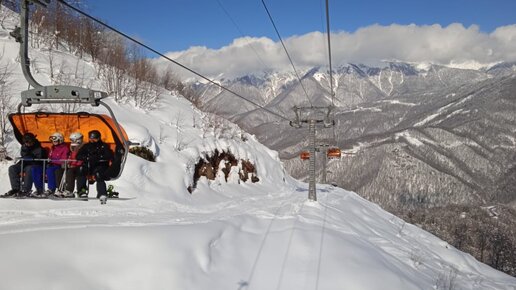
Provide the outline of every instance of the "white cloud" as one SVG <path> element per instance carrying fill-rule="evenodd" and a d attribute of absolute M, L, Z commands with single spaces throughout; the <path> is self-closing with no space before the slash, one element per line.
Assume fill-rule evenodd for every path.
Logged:
<path fill-rule="evenodd" d="M 416 25 L 400 25 L 394 24 L 387 26 L 373 25 L 359 29 L 353 33 L 345 32 L 332 32 L 332 61 L 335 66 L 348 63 L 363 63 L 368 64 L 377 63 L 383 60 L 395 60 L 411 62 L 429 62 L 438 64 L 458 66 L 462 64 L 473 63 L 477 66 L 502 61 L 516 61 L 516 25 L 503 26 L 490 33 L 481 32 L 476 24 L 466 28 L 461 24 L 456 23 L 443 27 L 437 24 L 420 26 Z M 293 70 L 280 43 L 267 38 L 245 37 L 236 39 L 230 44 L 219 49 L 212 49 L 204 47 L 192 47 L 184 51 L 167 53 L 167 56 L 204 75 L 211 77 L 232 77 L 265 70 Z M 304 35 L 285 38 L 284 42 L 295 65 L 299 69 L 321 65 L 325 67 L 328 63 L 326 34 L 318 32 L 312 32 Z M 184 78 L 192 76 L 178 67 L 177 72 Z"/>

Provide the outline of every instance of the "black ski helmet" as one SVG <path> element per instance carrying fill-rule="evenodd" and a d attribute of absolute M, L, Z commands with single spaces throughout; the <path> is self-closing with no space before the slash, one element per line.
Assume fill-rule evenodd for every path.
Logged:
<path fill-rule="evenodd" d="M 35 142 L 36 140 L 36 138 L 34 134 L 29 132 L 28 132 L 24 134 L 22 140 L 24 143 L 31 142 Z"/>
<path fill-rule="evenodd" d="M 89 140 L 90 139 L 99 139 L 100 141 L 101 137 L 101 133 L 97 130 L 93 130 L 88 133 Z"/>

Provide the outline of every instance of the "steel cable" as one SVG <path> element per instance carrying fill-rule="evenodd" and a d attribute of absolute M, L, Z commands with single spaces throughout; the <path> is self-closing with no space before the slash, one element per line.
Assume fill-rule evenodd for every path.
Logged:
<path fill-rule="evenodd" d="M 303 84 L 301 79 L 294 64 L 290 55 L 276 26 L 271 14 L 268 9 L 266 4 L 265 4 L 264 0 L 261 0 L 262 3 L 266 11 L 273 26 L 278 37 L 287 56 L 292 67 L 299 82 L 301 86 L 310 105 L 310 106 L 314 107 L 309 97 L 305 87 Z"/>
<path fill-rule="evenodd" d="M 93 21 L 102 25 L 106 27 L 120 35 L 126 38 L 143 47 L 156 54 L 173 63 L 186 70 L 216 86 L 246 101 L 266 111 L 271 114 L 276 116 L 286 121 L 290 121 L 289 119 L 260 105 L 259 104 L 244 97 L 230 89 L 225 87 L 192 69 L 170 58 L 156 50 L 133 38 L 111 26 L 80 10 L 74 7 L 67 3 L 63 0 L 57 0 L 61 3 L 71 9 Z"/>

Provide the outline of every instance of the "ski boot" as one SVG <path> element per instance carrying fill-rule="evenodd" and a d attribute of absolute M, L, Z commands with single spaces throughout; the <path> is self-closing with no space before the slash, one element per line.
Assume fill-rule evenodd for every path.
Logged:
<path fill-rule="evenodd" d="M 7 198 L 16 197 L 16 196 L 19 191 L 19 190 L 12 189 L 10 190 L 6 193 L 0 196 L 2 198 Z"/>
<path fill-rule="evenodd" d="M 114 191 L 114 186 L 112 185 L 108 185 L 107 190 L 107 194 L 108 198 L 117 198 L 119 197 L 119 193 Z"/>
<path fill-rule="evenodd" d="M 81 190 L 77 192 L 77 197 L 82 198 L 88 198 L 88 191 L 84 188 L 82 189 Z"/>
<path fill-rule="evenodd" d="M 25 191 L 26 190 L 22 190 L 17 193 L 15 198 L 18 199 L 22 199 L 29 198 L 32 192 L 31 190 Z"/>

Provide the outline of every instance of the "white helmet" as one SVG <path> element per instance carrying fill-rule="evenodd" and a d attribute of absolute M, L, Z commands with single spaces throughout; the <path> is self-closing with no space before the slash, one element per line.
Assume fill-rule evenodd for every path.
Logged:
<path fill-rule="evenodd" d="M 79 144 L 83 142 L 83 135 L 79 132 L 75 132 L 71 134 L 70 134 L 69 138 L 72 143 L 74 143 Z"/>
<path fill-rule="evenodd" d="M 58 132 L 56 132 L 52 134 L 49 139 L 51 140 L 49 141 L 58 141 L 58 143 L 60 143 L 64 142 L 64 138 L 62 134 Z"/>

